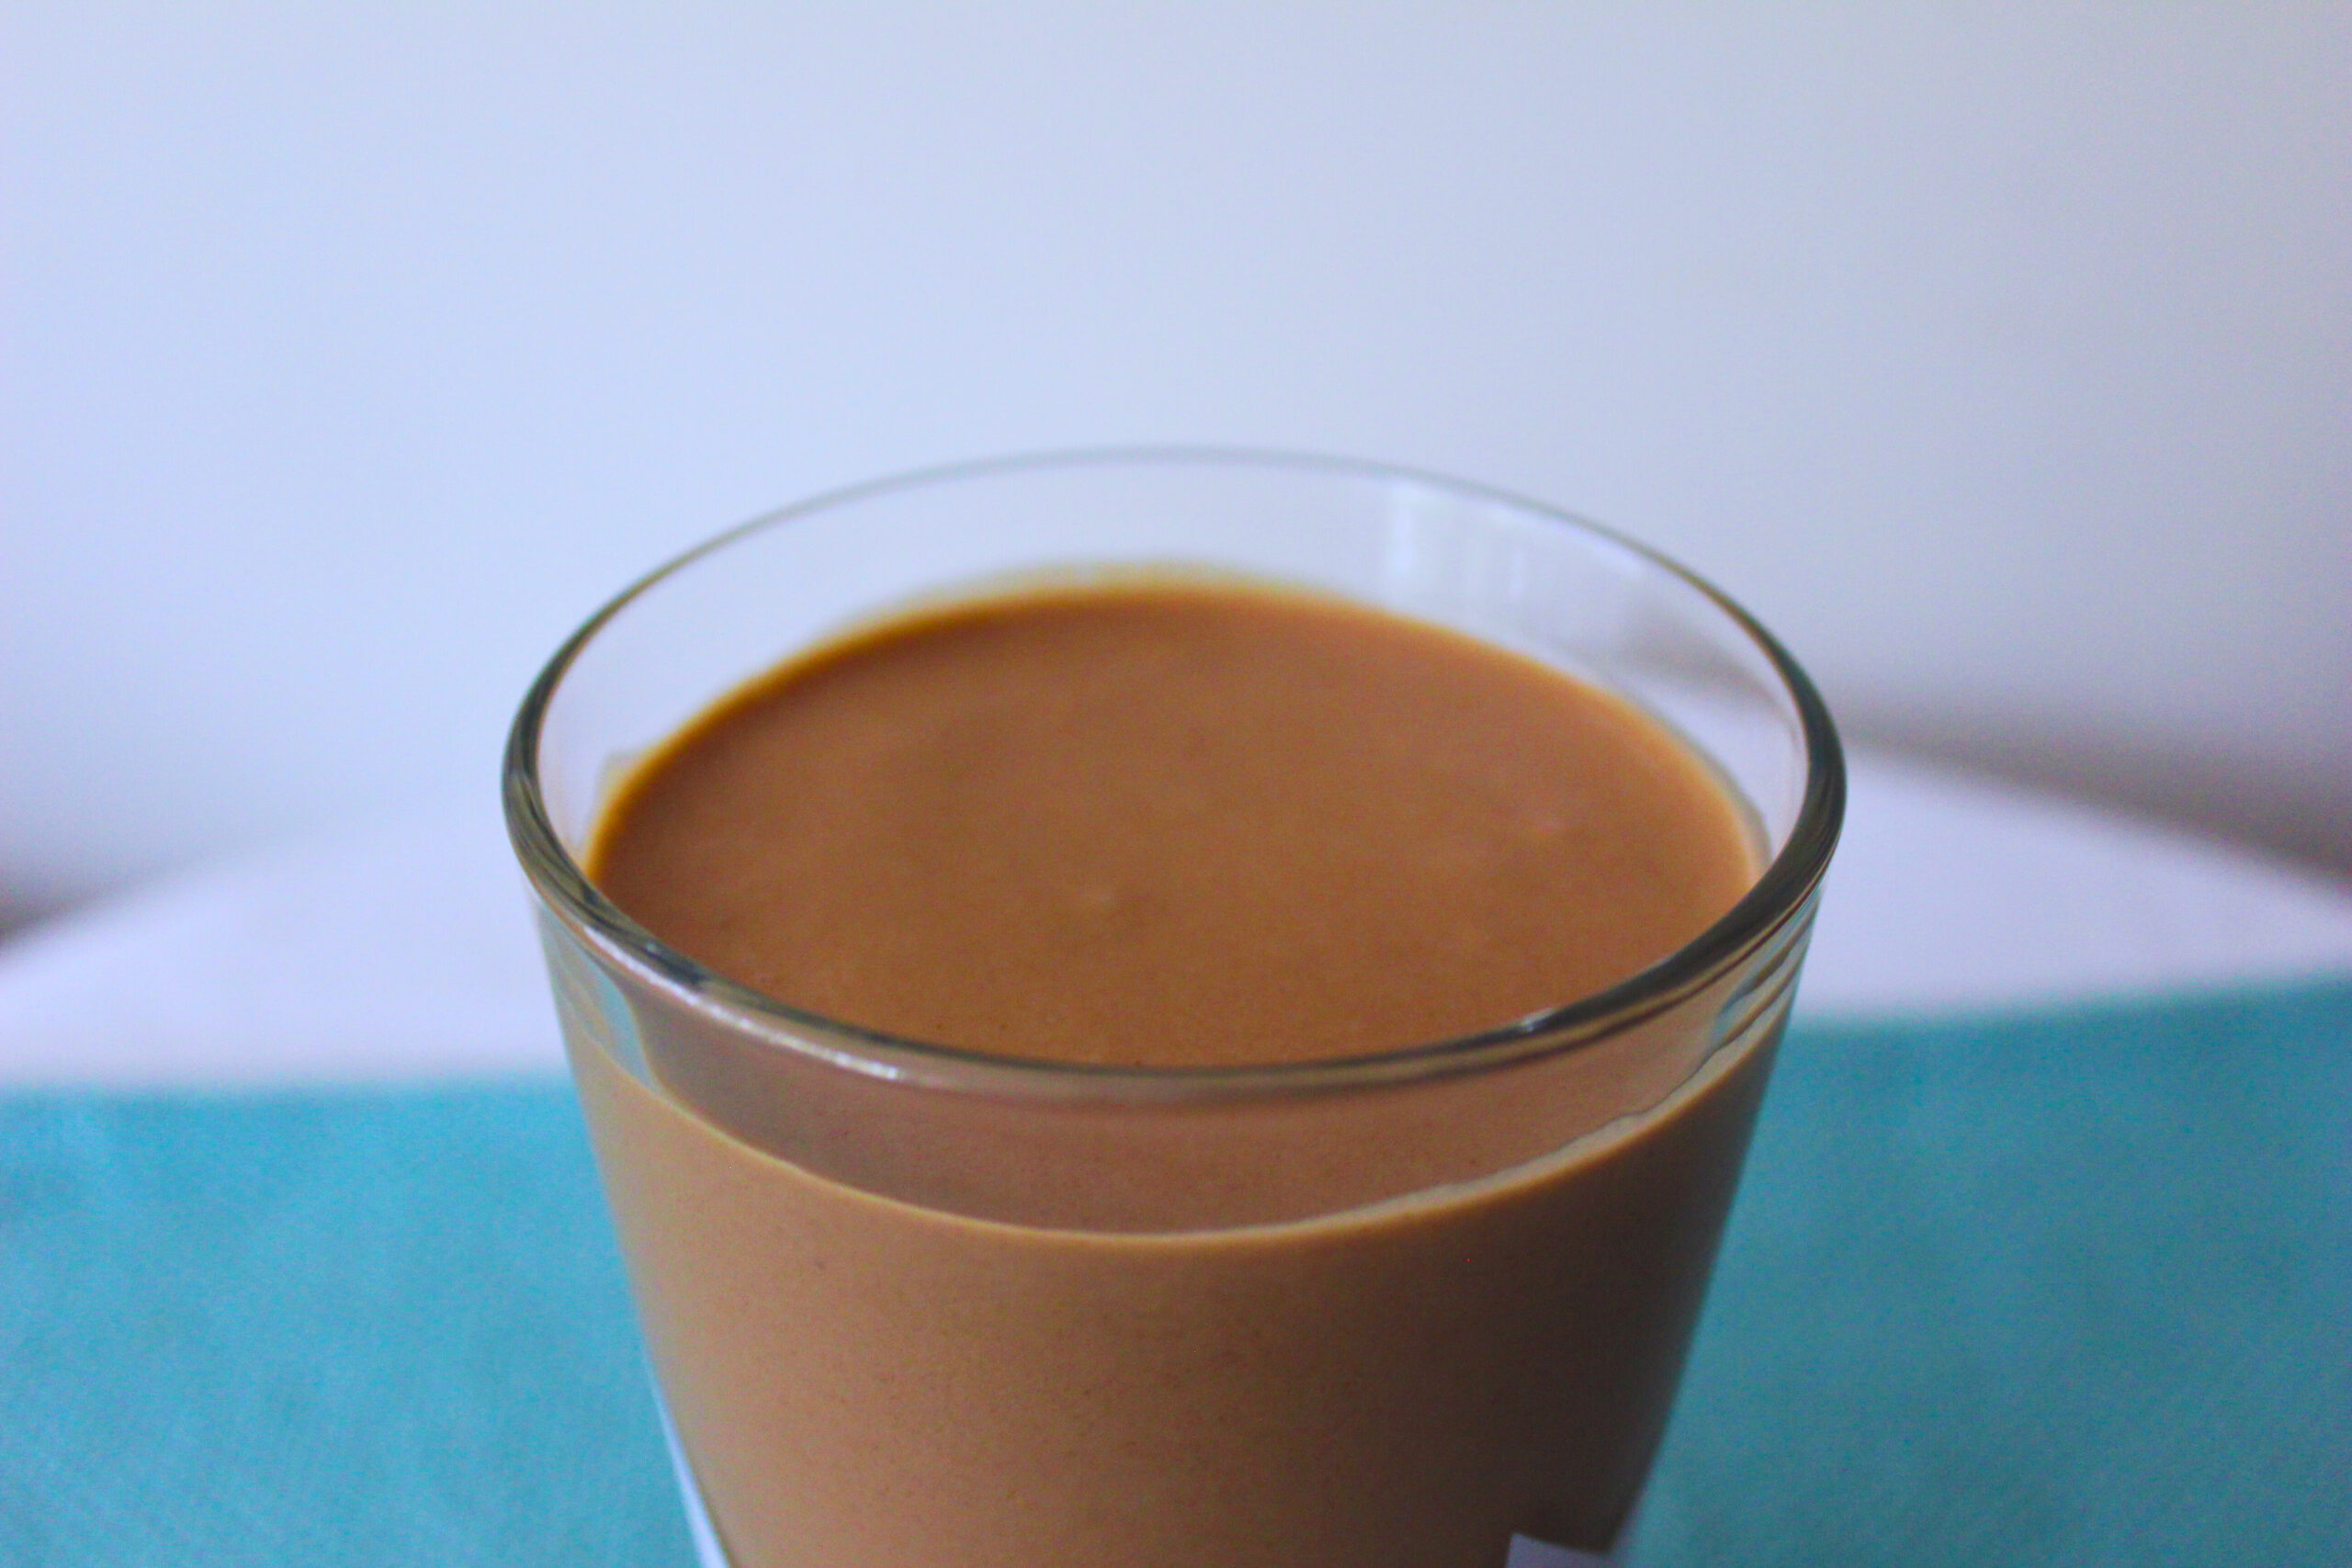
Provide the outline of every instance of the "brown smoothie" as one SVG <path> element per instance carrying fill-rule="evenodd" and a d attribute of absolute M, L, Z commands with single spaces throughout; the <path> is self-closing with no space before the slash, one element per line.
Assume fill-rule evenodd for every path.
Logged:
<path fill-rule="evenodd" d="M 575 1065 L 667 1403 L 736 1567 L 1499 1568 L 1513 1533 L 1599 1551 L 1619 1533 L 1659 1438 L 1778 1030 L 1778 1004 L 1725 1036 L 1718 986 L 1585 1045 L 1476 1071 L 1243 1099 L 1106 1090 L 1088 1104 L 845 1072 L 731 1033 L 675 998 L 641 997 L 617 1055 L 573 1027 Z M 1745 894 L 1759 869 L 1746 819 L 1707 765 L 1629 704 L 1530 660 L 1430 626 L 1299 592 L 1172 582 L 1035 592 L 911 615 L 809 653 L 734 694 L 639 765 L 615 794 L 589 857 L 596 886 L 659 939 L 730 981 L 857 1029 L 1002 1057 L 1111 1068 L 1230 1069 L 1361 1058 L 1496 1030 L 1619 983 L 1694 939 Z"/>

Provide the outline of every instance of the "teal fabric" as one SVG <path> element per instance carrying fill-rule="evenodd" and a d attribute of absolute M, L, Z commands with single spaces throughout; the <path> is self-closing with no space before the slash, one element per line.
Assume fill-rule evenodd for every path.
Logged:
<path fill-rule="evenodd" d="M 251 1099 L 62 1097 L 0 1102 L 0 1563 L 11 1568 L 419 1568 L 689 1564 L 691 1560 L 622 1282 L 575 1109 L 564 1089 L 546 1088 Z"/>
<path fill-rule="evenodd" d="M 1685 1393 L 1635 1544 L 1645 1565 L 2352 1563 L 2352 983 L 2013 1018 L 1799 1030 L 1779 1068 Z M 682 1568 L 691 1560 L 583 1142 L 567 1092 L 553 1087 L 242 1099 L 72 1095 L 0 1100 L 0 1564 L 492 1564 Z"/>
<path fill-rule="evenodd" d="M 1987 1021 L 1806 1031 L 1790 1042 L 1775 1077 L 1634 1559 L 1660 1564 L 2352 1564 L 2352 984 Z"/>

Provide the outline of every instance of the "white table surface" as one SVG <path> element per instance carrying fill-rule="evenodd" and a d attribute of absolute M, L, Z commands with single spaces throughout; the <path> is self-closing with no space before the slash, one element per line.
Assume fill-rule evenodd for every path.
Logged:
<path fill-rule="evenodd" d="M 175 1086 L 389 1081 L 560 1072 L 560 1055 L 520 875 L 508 852 L 491 791 L 477 801 L 210 868 L 72 915 L 0 943 L 0 1085 Z M 2352 886 L 2100 810 L 1863 750 L 1853 757 L 1850 808 L 1801 993 L 1800 1012 L 1818 1019 L 1995 1009 L 2352 973 Z"/>

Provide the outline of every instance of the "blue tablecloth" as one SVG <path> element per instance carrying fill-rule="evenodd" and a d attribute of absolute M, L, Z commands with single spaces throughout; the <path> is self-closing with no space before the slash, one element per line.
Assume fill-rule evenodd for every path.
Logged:
<path fill-rule="evenodd" d="M 1636 1543 L 1636 1562 L 1665 1564 L 2352 1563 L 2352 983 L 1986 1020 L 1799 1029 L 1779 1068 L 1690 1374 Z M 613 1249 L 569 1090 L 549 1086 L 245 1097 L 55 1094 L 0 1100 L 0 1564 L 681 1566 L 690 1560 Z"/>

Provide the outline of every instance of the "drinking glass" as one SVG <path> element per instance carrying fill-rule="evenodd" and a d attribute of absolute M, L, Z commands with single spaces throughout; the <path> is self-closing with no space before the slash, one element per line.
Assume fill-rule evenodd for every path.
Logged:
<path fill-rule="evenodd" d="M 1190 450 L 1084 453 L 967 464 L 839 491 L 745 525 L 658 569 L 598 612 L 554 655 L 514 720 L 503 782 L 512 838 L 535 892 L 560 1016 L 702 1551 L 712 1568 L 874 1568 L 879 1564 L 1480 1568 L 1605 1560 L 1619 1550 L 1661 1437 L 1803 955 L 1843 807 L 1842 761 L 1829 716 L 1804 672 L 1751 617 L 1695 576 L 1641 546 L 1548 507 L 1476 485 L 1362 462 Z M 1293 585 L 1460 630 L 1623 696 L 1688 743 L 1748 817 L 1763 870 L 1736 906 L 1686 946 L 1616 985 L 1484 1032 L 1343 1061 L 1201 1068 L 1090 1067 L 997 1056 L 878 1033 L 745 988 L 665 945 L 601 895 L 582 866 L 608 794 L 633 764 L 743 682 L 865 622 L 980 594 L 1157 573 Z"/>

